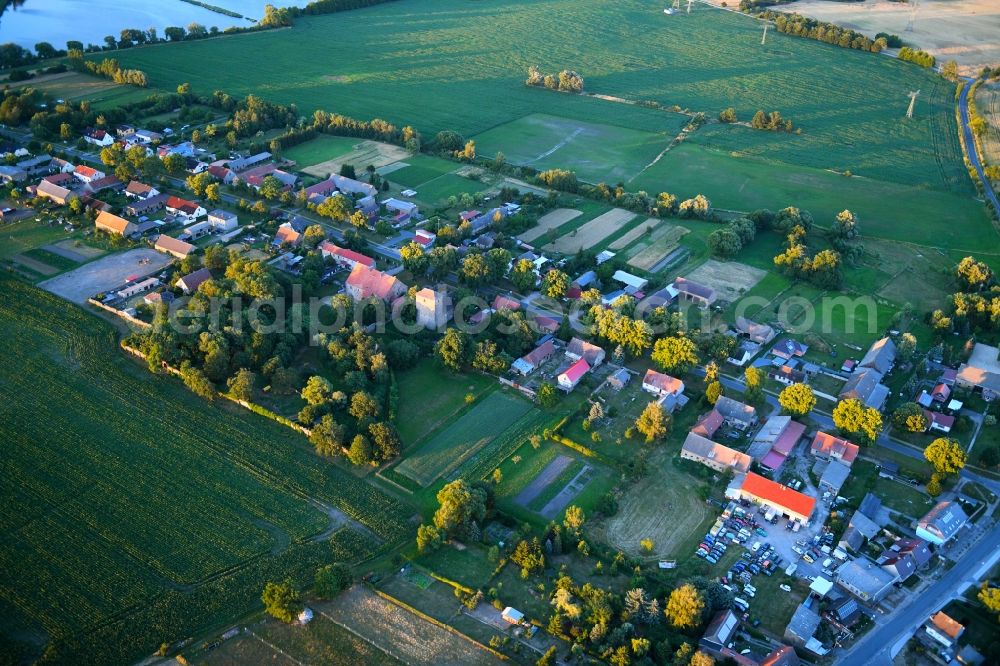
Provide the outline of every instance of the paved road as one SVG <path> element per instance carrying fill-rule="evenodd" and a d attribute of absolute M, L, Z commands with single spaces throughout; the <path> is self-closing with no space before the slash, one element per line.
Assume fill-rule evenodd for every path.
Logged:
<path fill-rule="evenodd" d="M 1000 550 L 996 546 L 1000 538 L 1000 525 L 997 525 L 962 557 L 937 581 L 918 594 L 912 595 L 906 605 L 900 607 L 890 616 L 876 616 L 877 626 L 848 650 L 839 655 L 835 662 L 840 666 L 863 666 L 891 664 L 893 656 L 926 618 L 963 591 L 968 584 L 975 584 L 982 575 L 1000 559 Z"/>
<path fill-rule="evenodd" d="M 977 150 L 974 136 L 970 126 L 970 120 L 968 106 L 968 94 L 975 79 L 969 79 L 962 88 L 959 100 L 959 107 L 964 141 L 970 161 L 975 169 L 984 188 L 984 192 L 987 198 L 991 202 L 995 212 L 1000 216 L 1000 201 L 990 185 L 990 181 L 987 179 Z"/>

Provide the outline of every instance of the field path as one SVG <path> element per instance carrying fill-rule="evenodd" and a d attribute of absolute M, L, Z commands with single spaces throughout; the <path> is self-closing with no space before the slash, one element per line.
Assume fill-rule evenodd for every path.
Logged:
<path fill-rule="evenodd" d="M 525 507 L 533 500 L 555 479 L 571 464 L 573 460 L 570 456 L 560 455 L 548 463 L 546 467 L 514 498 L 514 502 Z"/>
<path fill-rule="evenodd" d="M 584 131 L 583 128 L 576 128 L 571 134 L 560 141 L 553 147 L 547 151 L 525 162 L 526 165 L 543 159 L 551 155 L 575 139 L 580 134 Z"/>

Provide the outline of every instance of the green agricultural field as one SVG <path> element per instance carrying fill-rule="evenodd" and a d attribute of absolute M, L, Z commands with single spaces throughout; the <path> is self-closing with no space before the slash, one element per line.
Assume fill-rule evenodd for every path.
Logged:
<path fill-rule="evenodd" d="M 482 182 L 454 174 L 448 173 L 417 186 L 417 193 L 416 198 L 429 205 L 444 201 L 453 195 L 457 197 L 463 194 L 474 194 L 489 187 Z"/>
<path fill-rule="evenodd" d="M 298 168 L 303 168 L 324 162 L 341 156 L 350 153 L 360 141 L 356 138 L 342 137 L 320 134 L 314 138 L 283 151 L 282 157 L 295 161 Z"/>
<path fill-rule="evenodd" d="M 69 233 L 60 226 L 50 225 L 46 222 L 36 222 L 33 216 L 16 222 L 0 224 L 0 259 L 8 259 L 13 256 L 43 245 L 60 241 L 70 237 Z"/>
<path fill-rule="evenodd" d="M 0 590 L 0 640 L 5 645 L 34 636 L 39 646 L 51 638 L 64 662 L 127 663 L 155 649 L 162 640 L 176 640 L 258 606 L 262 583 L 277 572 L 304 581 L 321 561 L 331 561 L 337 553 L 350 553 L 349 559 L 363 559 L 382 543 L 395 542 L 406 533 L 406 510 L 395 500 L 316 456 L 303 438 L 284 427 L 232 406 L 209 406 L 169 378 L 153 375 L 118 351 L 112 326 L 52 295 L 8 278 L 1 281 L 0 334 L 18 352 L 0 365 L 0 435 L 5 444 L 5 471 L 0 486 L 0 537 L 5 545 L 0 554 L 5 583 Z M 371 530 L 377 538 L 341 529 L 333 544 L 309 541 L 330 529 L 330 519 L 314 502 L 323 502 L 340 510 L 353 529 Z"/>
<path fill-rule="evenodd" d="M 765 160 L 757 157 L 731 153 L 699 145 L 697 135 L 692 140 L 668 151 L 658 163 L 630 182 L 633 188 L 656 192 L 666 189 L 685 194 L 703 191 L 717 208 L 740 210 L 767 208 L 774 210 L 794 205 L 811 212 L 819 226 L 829 227 L 839 212 L 847 207 L 860 216 L 863 235 L 939 247 L 973 250 L 980 248 L 983 239 L 995 234 L 981 204 L 963 192 L 959 194 L 923 185 L 910 185 L 869 177 L 846 177 L 823 169 Z M 739 127 L 730 129 L 748 137 L 761 133 Z"/>
<path fill-rule="evenodd" d="M 498 150 L 520 160 L 535 159 L 565 141 L 543 165 L 557 164 L 561 157 L 593 179 L 615 179 L 616 169 L 600 167 L 614 155 L 621 174 L 636 174 L 655 153 L 652 136 L 673 136 L 679 123 L 676 114 L 622 101 L 647 102 L 705 113 L 710 119 L 731 105 L 744 122 L 759 109 L 780 111 L 802 134 L 755 131 L 743 126 L 706 125 L 690 135 L 684 146 L 631 183 L 650 191 L 669 189 L 687 197 L 699 192 L 732 207 L 799 205 L 811 209 L 823 221 L 838 209 L 851 208 L 869 225 L 866 233 L 948 247 L 971 247 L 989 227 L 962 162 L 954 114 L 954 84 L 906 62 L 776 33 L 762 47 L 757 22 L 749 17 L 700 5 L 690 14 L 664 16 L 661 6 L 638 0 L 609 3 L 602 0 L 506 0 L 502 6 L 469 4 L 463 0 L 403 0 L 360 10 L 298 19 L 294 28 L 127 50 L 118 54 L 124 65 L 146 70 L 153 84 L 168 89 L 188 80 L 199 94 L 221 89 L 236 95 L 253 93 L 309 111 L 320 107 L 361 118 L 378 117 L 417 127 L 428 138 L 444 128 L 481 140 L 480 154 L 488 157 Z M 621 100 L 563 94 L 524 86 L 527 68 L 533 64 L 550 73 L 567 67 L 581 72 L 588 92 Z M 622 145 L 589 154 L 580 141 L 592 125 L 611 136 L 629 136 Z M 553 127 L 536 146 L 532 118 L 553 118 Z M 921 89 L 914 119 L 904 119 L 907 91 Z M 715 164 L 710 180 L 685 175 L 686 157 L 696 169 Z M 822 171 L 849 172 L 869 180 L 841 188 L 839 177 Z M 203 62 L 232 62 L 232 68 L 203 67 Z M 321 56 L 303 60 L 304 51 Z M 261 62 L 256 53 L 273 54 Z"/>
<path fill-rule="evenodd" d="M 531 405 L 525 400 L 505 392 L 495 391 L 479 402 L 469 411 L 424 442 L 415 450 L 409 452 L 395 470 L 424 486 L 429 485 L 447 471 L 456 467 L 497 437 L 532 409 Z"/>
<path fill-rule="evenodd" d="M 540 170 L 558 167 L 574 171 L 586 181 L 615 183 L 632 179 L 663 150 L 680 130 L 687 118 L 678 114 L 664 114 L 664 130 L 659 132 L 639 131 L 609 124 L 586 123 L 543 114 L 533 114 L 491 129 L 475 136 L 478 154 L 487 157 L 501 151 L 511 163 L 531 166 Z"/>

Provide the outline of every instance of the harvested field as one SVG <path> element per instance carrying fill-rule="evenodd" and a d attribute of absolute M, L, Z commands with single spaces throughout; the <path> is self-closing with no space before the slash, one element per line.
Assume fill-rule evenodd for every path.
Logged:
<path fill-rule="evenodd" d="M 522 506 L 528 506 L 537 496 L 573 462 L 573 458 L 565 455 L 560 455 L 551 461 L 513 500 Z"/>
<path fill-rule="evenodd" d="M 518 237 L 525 242 L 530 242 L 543 235 L 550 230 L 555 229 L 581 215 L 581 211 L 573 209 L 560 208 L 552 211 L 541 217 L 538 221 L 537 226 L 527 231 Z"/>
<path fill-rule="evenodd" d="M 113 254 L 51 279 L 39 284 L 40 287 L 75 303 L 83 303 L 91 296 L 102 291 L 122 285 L 128 276 L 134 274 L 145 276 L 159 271 L 170 264 L 172 260 L 170 256 L 148 249 L 136 249 L 121 253 Z"/>
<path fill-rule="evenodd" d="M 570 233 L 545 246 L 546 249 L 567 254 L 574 254 L 582 249 L 591 248 L 636 217 L 635 213 L 619 208 L 615 208 L 592 220 Z"/>
<path fill-rule="evenodd" d="M 907 29 L 914 7 L 909 3 L 895 2 L 891 0 L 866 0 L 862 2 L 842 3 L 823 0 L 799 0 L 785 10 L 854 29 L 872 37 L 879 32 L 902 35 L 905 41 L 913 44 L 937 57 L 939 61 L 956 60 L 963 74 L 977 74 L 983 65 L 995 65 L 1000 59 L 1000 42 L 995 38 L 1000 31 L 1000 19 L 995 0 L 921 0 L 911 29 Z"/>
<path fill-rule="evenodd" d="M 988 127 L 986 132 L 981 136 L 980 141 L 982 147 L 983 159 L 988 165 L 1000 165 L 1000 83 L 982 84 L 976 91 L 975 99 L 977 112 L 986 120 Z"/>
<path fill-rule="evenodd" d="M 644 234 L 653 227 L 661 222 L 656 218 L 649 218 L 607 246 L 612 250 L 621 250 L 640 238 Z"/>
<path fill-rule="evenodd" d="M 358 143 L 352 151 L 302 169 L 304 173 L 322 178 L 332 173 L 339 173 L 340 167 L 344 164 L 351 164 L 362 170 L 370 164 L 378 168 L 405 159 L 411 154 L 401 147 L 375 141 L 366 140 Z"/>
<path fill-rule="evenodd" d="M 633 252 L 628 262 L 630 266 L 647 271 L 654 271 L 660 262 L 678 248 L 680 239 L 689 232 L 689 229 L 680 226 L 664 224 L 653 232 L 650 243 Z"/>
<path fill-rule="evenodd" d="M 490 653 L 469 641 L 427 621 L 359 586 L 354 587 L 340 596 L 319 612 L 322 616 L 350 629 L 357 634 L 367 639 L 396 658 L 408 664 L 434 666 L 441 664 L 496 664 L 500 661 Z"/>
<path fill-rule="evenodd" d="M 699 498 L 695 481 L 672 465 L 668 455 L 661 454 L 658 461 L 651 463 L 650 473 L 638 483 L 631 486 L 619 502 L 620 510 L 615 516 L 602 523 L 599 529 L 610 544 L 633 556 L 641 555 L 640 540 L 651 539 L 654 544 L 652 555 L 664 559 L 690 556 L 692 551 L 685 550 L 691 539 L 696 538 L 702 526 L 712 515 L 712 508 Z"/>
<path fill-rule="evenodd" d="M 766 274 L 766 271 L 737 262 L 724 262 L 710 259 L 686 276 L 691 280 L 708 286 L 716 290 L 722 300 L 732 301 L 752 289 Z"/>

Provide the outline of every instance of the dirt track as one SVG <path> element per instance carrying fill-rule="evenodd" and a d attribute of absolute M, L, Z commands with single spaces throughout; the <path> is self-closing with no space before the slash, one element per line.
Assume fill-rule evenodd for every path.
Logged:
<path fill-rule="evenodd" d="M 145 276 L 158 272 L 170 264 L 172 260 L 170 256 L 148 249 L 135 249 L 124 252 L 112 254 L 43 282 L 38 286 L 72 302 L 83 303 L 93 295 L 122 285 L 129 275 Z"/>

